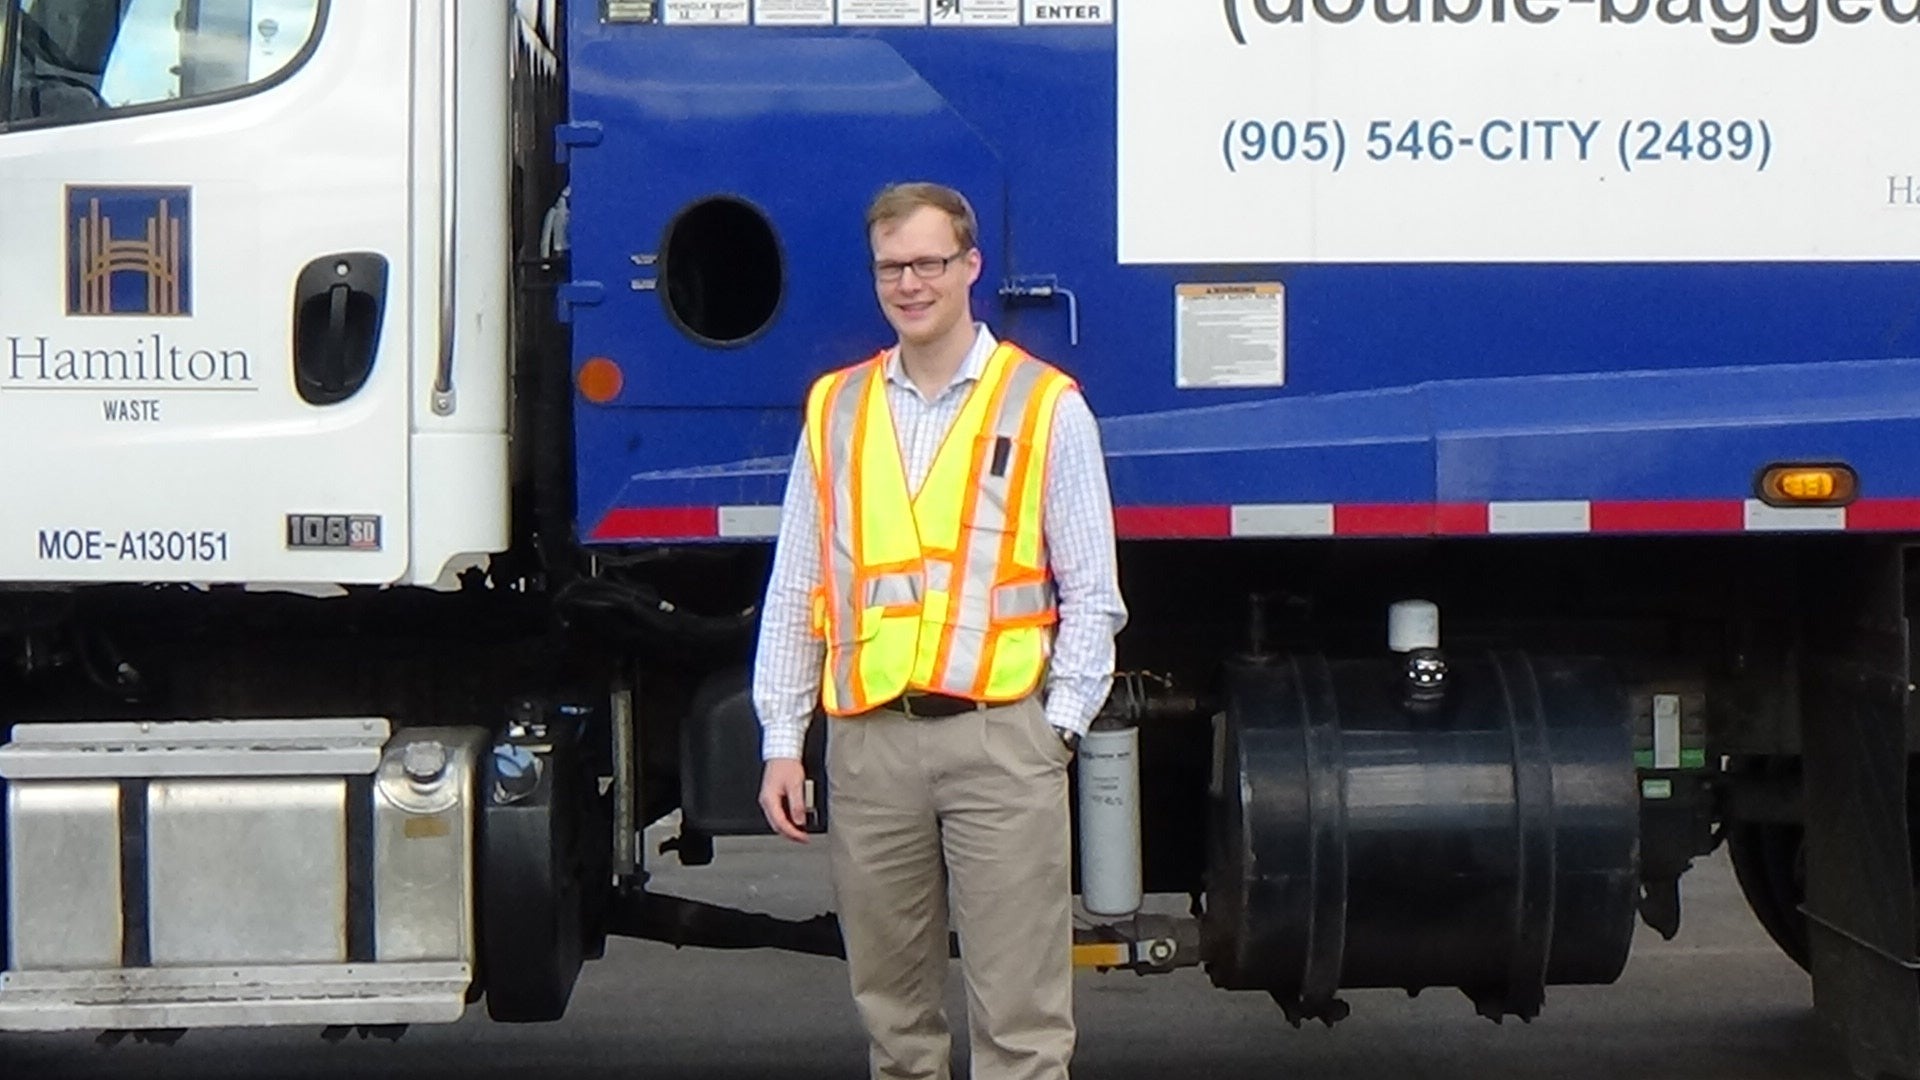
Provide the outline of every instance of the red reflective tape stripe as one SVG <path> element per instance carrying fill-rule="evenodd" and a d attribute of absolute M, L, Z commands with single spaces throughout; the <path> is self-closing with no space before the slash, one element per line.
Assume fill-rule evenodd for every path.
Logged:
<path fill-rule="evenodd" d="M 717 507 L 662 507 L 658 508 L 626 508 L 610 511 L 590 532 L 588 539 L 594 541 L 713 538 L 719 535 Z"/>
<path fill-rule="evenodd" d="M 1745 500 L 1690 500 L 1591 501 L 1591 532 L 1598 533 L 1744 532 Z M 1433 504 L 1338 504 L 1333 507 L 1335 536 L 1479 535 L 1488 533 L 1488 504 Z M 720 507 L 621 508 L 610 512 L 589 532 L 590 541 L 718 539 Z M 1117 506 L 1115 512 L 1117 534 L 1131 539 L 1226 538 L 1232 536 L 1232 506 Z M 1847 529 L 1866 531 L 1920 531 L 1920 498 L 1861 499 L 1847 507 Z"/>
<path fill-rule="evenodd" d="M 1847 529 L 1852 530 L 1897 530 L 1920 529 L 1920 499 L 1882 499 L 1860 499 L 1847 508 Z"/>
<path fill-rule="evenodd" d="M 1115 508 L 1116 531 L 1120 536 L 1135 538 L 1197 538 L 1226 537 L 1231 534 L 1231 508 L 1227 506 L 1121 506 Z"/>
<path fill-rule="evenodd" d="M 1438 535 L 1471 535 L 1486 534 L 1489 530 L 1488 518 L 1489 512 L 1488 505 L 1483 503 L 1470 504 L 1446 503 L 1433 506 L 1433 532 Z"/>
<path fill-rule="evenodd" d="M 1648 500 L 1636 501 L 1594 502 L 1590 504 L 1592 532 L 1648 533 L 1667 532 L 1739 532 L 1745 529 L 1745 502 L 1734 500 Z"/>
<path fill-rule="evenodd" d="M 1345 536 L 1387 536 L 1430 535 L 1434 530 L 1434 511 L 1432 507 L 1420 504 L 1341 504 L 1334 507 L 1334 534 Z"/>

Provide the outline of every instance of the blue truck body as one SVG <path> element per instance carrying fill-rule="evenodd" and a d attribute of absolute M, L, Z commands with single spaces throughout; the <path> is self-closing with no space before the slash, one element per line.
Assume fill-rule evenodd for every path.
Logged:
<path fill-rule="evenodd" d="M 574 362 L 610 357 L 627 373 L 622 393 L 608 405 L 576 402 L 578 530 L 588 541 L 711 540 L 765 535 L 767 516 L 729 528 L 725 511 L 778 505 L 808 382 L 889 342 L 868 275 L 862 208 L 883 183 L 912 177 L 948 181 L 977 201 L 986 266 L 974 308 L 992 327 L 1076 376 L 1101 422 L 1123 537 L 1220 536 L 1262 533 L 1245 508 L 1321 508 L 1301 535 L 1438 535 L 1536 531 L 1741 532 L 1758 470 L 1775 461 L 1845 461 L 1861 474 L 1861 500 L 1825 527 L 1904 530 L 1920 523 L 1920 262 L 1572 263 L 1121 265 L 1116 248 L 1116 40 L 1114 27 L 858 30 L 603 24 L 595 5 L 575 4 L 570 28 L 572 268 L 564 314 L 573 322 Z M 785 288 L 770 326 L 729 348 L 695 342 L 670 320 L 655 276 L 664 235 L 683 208 L 714 195 L 738 198 L 766 214 L 782 252 Z M 1190 282 L 1284 282 L 1287 307 L 1285 386 L 1260 389 L 1177 389 L 1174 376 L 1175 285 Z M 1055 280 L 1078 298 L 1077 337 L 1064 299 L 1002 299 L 997 287 L 1010 280 Z M 1507 504 L 1586 504 L 1571 516 L 1502 513 Z M 1415 189 L 1382 217 L 1430 212 Z"/>

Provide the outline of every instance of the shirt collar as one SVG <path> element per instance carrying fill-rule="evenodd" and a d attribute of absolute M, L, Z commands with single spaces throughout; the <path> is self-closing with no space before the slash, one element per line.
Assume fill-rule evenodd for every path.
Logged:
<path fill-rule="evenodd" d="M 982 378 L 998 342 L 984 323 L 976 323 L 976 337 L 960 368 L 942 393 Z M 905 375 L 897 346 L 888 351 L 884 364 L 885 375 L 889 382 L 918 392 L 912 381 Z"/>

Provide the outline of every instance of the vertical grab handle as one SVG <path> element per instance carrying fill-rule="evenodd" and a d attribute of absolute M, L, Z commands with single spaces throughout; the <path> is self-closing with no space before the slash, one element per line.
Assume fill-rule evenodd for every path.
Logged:
<path fill-rule="evenodd" d="M 325 346 L 316 365 L 320 384 L 336 392 L 345 387 L 347 382 L 347 351 L 348 317 L 351 289 L 346 284 L 334 284 L 328 289 Z"/>
<path fill-rule="evenodd" d="M 439 7 L 444 22 L 440 61 L 442 116 L 440 167 L 441 197 L 440 268 L 440 326 L 438 362 L 431 394 L 431 411 L 438 416 L 451 416 L 457 405 L 453 377 L 455 354 L 457 217 L 458 65 L 459 5 L 450 3 Z"/>

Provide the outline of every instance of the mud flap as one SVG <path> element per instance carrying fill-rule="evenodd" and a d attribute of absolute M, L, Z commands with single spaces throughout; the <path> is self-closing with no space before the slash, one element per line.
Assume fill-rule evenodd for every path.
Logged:
<path fill-rule="evenodd" d="M 1871 1079 L 1920 1080 L 1920 963 L 1915 962 L 1915 904 L 1909 833 L 1907 736 L 1910 681 L 1903 550 L 1890 544 L 1866 548 L 1811 547 L 1803 579 L 1810 597 L 1801 670 L 1806 812 L 1807 914 L 1816 1010 L 1841 1035 L 1854 1074 Z"/>

